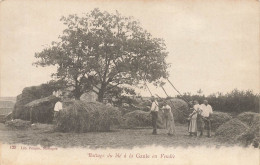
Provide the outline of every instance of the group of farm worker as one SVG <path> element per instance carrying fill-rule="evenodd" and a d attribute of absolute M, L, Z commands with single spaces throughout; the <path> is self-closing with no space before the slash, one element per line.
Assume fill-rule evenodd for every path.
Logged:
<path fill-rule="evenodd" d="M 207 130 L 207 136 L 211 138 L 211 122 L 210 118 L 212 113 L 213 113 L 212 107 L 209 105 L 207 100 L 203 100 L 203 104 L 200 105 L 198 101 L 194 100 L 191 104 L 192 104 L 192 113 L 190 113 L 188 120 L 189 120 L 188 129 L 189 135 L 191 136 L 195 135 L 196 136 L 203 136 L 204 129 L 206 128 Z M 171 136 L 176 135 L 174 120 L 173 114 L 171 110 L 171 108 L 167 103 L 165 100 L 161 109 L 163 111 L 166 123 L 166 127 L 168 135 Z M 152 118 L 152 122 L 153 130 L 152 134 L 156 135 L 157 133 L 157 121 L 158 117 L 159 105 L 155 97 L 151 98 L 152 103 L 150 111 L 151 111 Z"/>
<path fill-rule="evenodd" d="M 188 120 L 189 121 L 188 126 L 188 131 L 190 136 L 202 136 L 203 134 L 204 129 L 207 128 L 208 137 L 211 137 L 211 122 L 210 118 L 212 113 L 213 113 L 212 107 L 209 105 L 207 100 L 203 100 L 203 104 L 200 105 L 198 101 L 194 100 L 195 101 L 188 103 L 193 107 L 191 108 L 192 112 L 193 113 L 190 113 Z M 174 121 L 174 117 L 172 112 L 171 107 L 166 101 L 164 101 L 161 108 L 159 108 L 163 111 L 163 115 L 165 120 L 167 132 L 169 136 L 177 135 L 176 134 Z M 153 130 L 152 134 L 157 134 L 157 123 L 158 117 L 159 105 L 155 97 L 153 95 L 151 99 L 152 103 L 150 110 L 152 117 L 152 124 Z M 59 111 L 63 109 L 63 105 L 62 101 L 63 99 L 59 94 L 59 97 L 62 99 L 57 102 L 56 103 L 54 107 L 54 121 Z M 109 101 L 109 100 L 104 99 L 104 104 L 108 106 L 112 106 L 112 105 Z"/>

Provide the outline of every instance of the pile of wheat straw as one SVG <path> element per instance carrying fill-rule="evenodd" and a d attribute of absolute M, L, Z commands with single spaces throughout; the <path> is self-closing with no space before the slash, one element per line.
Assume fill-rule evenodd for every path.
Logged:
<path fill-rule="evenodd" d="M 215 134 L 217 137 L 219 139 L 226 142 L 235 142 L 239 136 L 240 136 L 248 130 L 249 128 L 246 124 L 241 121 L 237 119 L 233 119 L 223 124 L 217 129 Z"/>
<path fill-rule="evenodd" d="M 259 113 L 249 112 L 244 112 L 240 114 L 237 116 L 238 119 L 250 126 L 256 121 L 259 120 L 260 115 Z"/>
<path fill-rule="evenodd" d="M 227 113 L 222 112 L 214 111 L 212 115 L 211 116 L 210 121 L 211 119 L 211 127 L 213 131 L 217 129 L 219 126 L 228 121 L 232 119 L 231 115 L 230 115 Z"/>
<path fill-rule="evenodd" d="M 182 123 L 182 124 L 187 122 L 187 119 L 189 115 L 192 111 L 190 110 L 188 105 L 184 100 L 175 98 L 174 99 L 170 99 L 166 101 L 167 103 L 171 108 L 174 118 L 175 122 Z"/>
<path fill-rule="evenodd" d="M 58 113 L 56 119 L 55 117 L 56 125 L 56 129 L 57 131 L 68 132 L 92 132 L 109 131 L 112 124 L 118 122 L 116 121 L 121 119 L 120 118 L 121 112 L 115 108 L 110 106 L 105 106 L 104 104 L 96 102 L 87 102 L 76 100 L 78 101 L 73 101 L 71 105 L 67 107 L 63 110 Z"/>

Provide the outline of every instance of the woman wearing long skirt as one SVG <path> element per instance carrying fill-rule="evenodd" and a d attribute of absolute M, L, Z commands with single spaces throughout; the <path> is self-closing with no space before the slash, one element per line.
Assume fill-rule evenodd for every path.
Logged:
<path fill-rule="evenodd" d="M 194 135 L 197 136 L 197 116 L 199 112 L 200 108 L 200 106 L 197 100 L 194 101 L 193 112 L 189 115 L 190 121 L 188 129 L 190 136 Z"/>
<path fill-rule="evenodd" d="M 166 104 L 168 103 L 164 102 L 164 107 L 163 105 L 162 110 L 164 110 L 165 117 L 166 121 L 166 128 L 169 136 L 172 136 L 176 134 L 175 129 L 175 127 L 173 115 L 171 109 L 172 108 L 168 105 Z"/>

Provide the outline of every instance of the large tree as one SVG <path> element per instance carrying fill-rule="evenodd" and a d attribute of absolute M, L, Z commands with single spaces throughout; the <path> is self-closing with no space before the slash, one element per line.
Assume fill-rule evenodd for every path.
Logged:
<path fill-rule="evenodd" d="M 77 15 L 70 15 L 67 17 L 62 17 L 61 20 L 66 27 L 58 42 L 54 42 L 42 51 L 34 55 L 39 59 L 35 64 L 38 66 L 45 66 L 54 65 L 58 67 L 57 72 L 52 75 L 58 79 L 65 80 L 68 87 L 73 87 L 73 96 L 77 99 L 87 90 L 92 90 L 95 86 L 98 90 L 93 91 L 97 93 L 99 101 L 102 101 L 105 94 L 122 84 L 136 85 L 143 81 L 155 82 L 161 78 L 166 78 L 168 75 L 167 71 L 168 65 L 165 60 L 168 53 L 163 39 L 155 38 L 149 33 L 141 27 L 139 22 L 130 17 L 123 16 L 117 12 L 113 13 L 103 12 L 98 9 L 95 9 L 90 12 L 80 17 Z"/>

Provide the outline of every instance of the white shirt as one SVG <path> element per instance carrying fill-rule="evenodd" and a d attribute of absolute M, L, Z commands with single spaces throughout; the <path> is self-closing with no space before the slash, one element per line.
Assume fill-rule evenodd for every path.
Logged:
<path fill-rule="evenodd" d="M 168 110 L 167 111 L 167 112 L 171 112 L 171 107 L 168 105 L 164 106 L 161 108 L 164 110 Z M 165 112 L 166 112 L 166 111 L 165 111 Z"/>
<path fill-rule="evenodd" d="M 201 105 L 197 104 L 193 106 L 194 111 L 191 113 L 193 113 L 192 118 L 197 118 L 197 112 L 199 112 L 200 108 L 200 106 Z"/>
<path fill-rule="evenodd" d="M 54 111 L 58 112 L 58 111 L 62 110 L 62 103 L 59 101 L 55 104 Z"/>
<path fill-rule="evenodd" d="M 172 110 L 170 109 L 172 108 L 168 105 L 165 106 L 164 105 L 162 109 Z"/>
<path fill-rule="evenodd" d="M 157 112 L 159 109 L 157 101 L 154 101 L 151 106 L 151 111 L 153 111 Z"/>
<path fill-rule="evenodd" d="M 200 109 L 200 105 L 198 104 L 197 104 L 193 106 L 194 110 L 198 111 Z"/>
<path fill-rule="evenodd" d="M 167 114 L 167 118 L 171 120 L 173 119 L 173 115 L 171 111 L 171 107 L 168 105 L 162 107 L 162 109 L 164 109 L 164 112 Z M 165 111 L 166 110 L 166 111 Z"/>
<path fill-rule="evenodd" d="M 207 107 L 205 104 L 201 104 L 200 109 L 202 110 L 201 115 L 204 117 L 209 117 L 209 115 L 213 113 L 212 107 L 208 104 Z"/>

